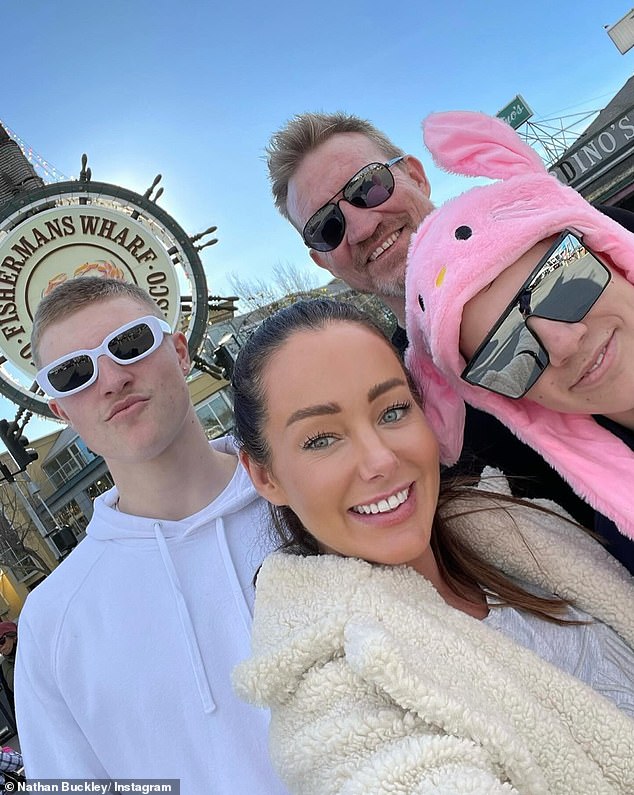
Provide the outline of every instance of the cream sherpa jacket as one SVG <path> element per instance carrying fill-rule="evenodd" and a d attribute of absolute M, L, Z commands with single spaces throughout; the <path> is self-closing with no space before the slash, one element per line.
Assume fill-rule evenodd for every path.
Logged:
<path fill-rule="evenodd" d="M 304 795 L 354 795 L 395 794 L 492 795 L 499 793 L 589 795 L 634 793 L 634 722 L 595 691 L 479 621 L 447 605 L 429 582 L 408 567 L 383 567 L 329 555 L 305 558 L 278 553 L 267 559 L 258 577 L 253 635 L 253 656 L 234 671 L 234 682 L 241 697 L 272 710 L 270 749 L 274 764 L 292 792 Z M 590 538 L 565 520 L 519 505 L 456 516 L 452 529 L 503 571 L 563 596 L 619 632 L 630 646 L 634 645 L 634 580 Z M 458 514 L 467 506 L 453 503 L 450 512 Z"/>

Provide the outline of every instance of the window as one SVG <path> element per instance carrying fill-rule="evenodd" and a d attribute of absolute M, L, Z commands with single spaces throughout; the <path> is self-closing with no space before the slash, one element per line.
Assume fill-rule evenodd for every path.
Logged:
<path fill-rule="evenodd" d="M 196 412 L 202 424 L 208 439 L 215 438 L 221 436 L 231 430 L 233 426 L 233 411 L 229 400 L 224 390 L 222 390 L 212 395 L 208 400 L 196 407 Z"/>
<path fill-rule="evenodd" d="M 70 526 L 77 537 L 86 530 L 88 522 L 86 517 L 79 507 L 78 503 L 73 499 L 56 512 L 55 517 L 57 525 L 61 526 L 66 525 Z"/>
<path fill-rule="evenodd" d="M 7 548 L 2 553 L 2 565 L 13 572 L 18 581 L 22 582 L 28 579 L 39 571 L 37 565 L 30 555 L 23 550 L 15 550 L 12 548 Z"/>
<path fill-rule="evenodd" d="M 109 472 L 105 472 L 86 489 L 86 492 L 91 501 L 114 486 L 114 482 Z"/>
<path fill-rule="evenodd" d="M 76 475 L 83 471 L 86 465 L 96 457 L 85 445 L 81 440 L 77 439 L 60 452 L 55 458 L 45 464 L 43 468 L 49 479 L 56 488 L 60 488 L 69 481 Z"/>

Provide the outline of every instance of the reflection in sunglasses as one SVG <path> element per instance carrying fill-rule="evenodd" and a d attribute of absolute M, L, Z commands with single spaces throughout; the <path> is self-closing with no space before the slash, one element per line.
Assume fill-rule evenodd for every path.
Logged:
<path fill-rule="evenodd" d="M 462 378 L 472 384 L 512 398 L 522 397 L 535 383 L 549 363 L 548 353 L 526 322 L 531 316 L 558 322 L 574 323 L 582 320 L 600 296 L 611 279 L 609 269 L 573 234 L 565 230 L 537 265 L 474 354 L 461 374 Z"/>
<path fill-rule="evenodd" d="M 346 224 L 344 216 L 339 206 L 341 201 L 345 201 L 358 208 L 367 209 L 379 206 L 387 201 L 393 193 L 395 183 L 390 168 L 406 156 L 399 156 L 390 160 L 386 163 L 370 163 L 358 172 L 324 205 L 317 210 L 307 221 L 302 232 L 303 240 L 309 248 L 323 252 L 334 250 L 342 242 L 345 232 Z M 343 198 L 334 201 L 341 192 Z"/>

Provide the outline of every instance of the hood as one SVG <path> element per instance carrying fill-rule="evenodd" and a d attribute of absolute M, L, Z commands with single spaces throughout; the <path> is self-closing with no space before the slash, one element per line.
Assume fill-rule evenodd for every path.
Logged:
<path fill-rule="evenodd" d="M 460 380 L 466 362 L 458 350 L 463 305 L 535 244 L 567 228 L 577 233 L 586 244 L 630 281 L 634 283 L 634 236 L 547 172 L 542 160 L 504 121 L 473 112 L 434 113 L 423 122 L 425 142 L 437 164 L 453 173 L 497 179 L 493 184 L 477 187 L 450 201 L 427 217 L 412 239 L 409 252 L 406 291 L 406 321 L 410 345 L 406 361 L 425 398 L 425 411 L 438 437 L 444 464 L 455 463 L 463 445 L 465 401 L 494 415 L 545 458 L 594 508 L 609 516 L 626 535 L 634 536 L 630 483 L 634 454 L 620 439 L 598 425 L 591 415 L 566 414 L 546 409 L 526 399 L 513 400 Z"/>

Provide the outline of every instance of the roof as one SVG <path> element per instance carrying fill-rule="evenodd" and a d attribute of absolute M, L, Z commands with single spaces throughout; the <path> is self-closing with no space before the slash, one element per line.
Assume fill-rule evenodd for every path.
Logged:
<path fill-rule="evenodd" d="M 17 143 L 10 137 L 5 129 L 0 124 L 0 207 L 20 192 L 42 187 L 44 183 L 24 155 Z"/>

